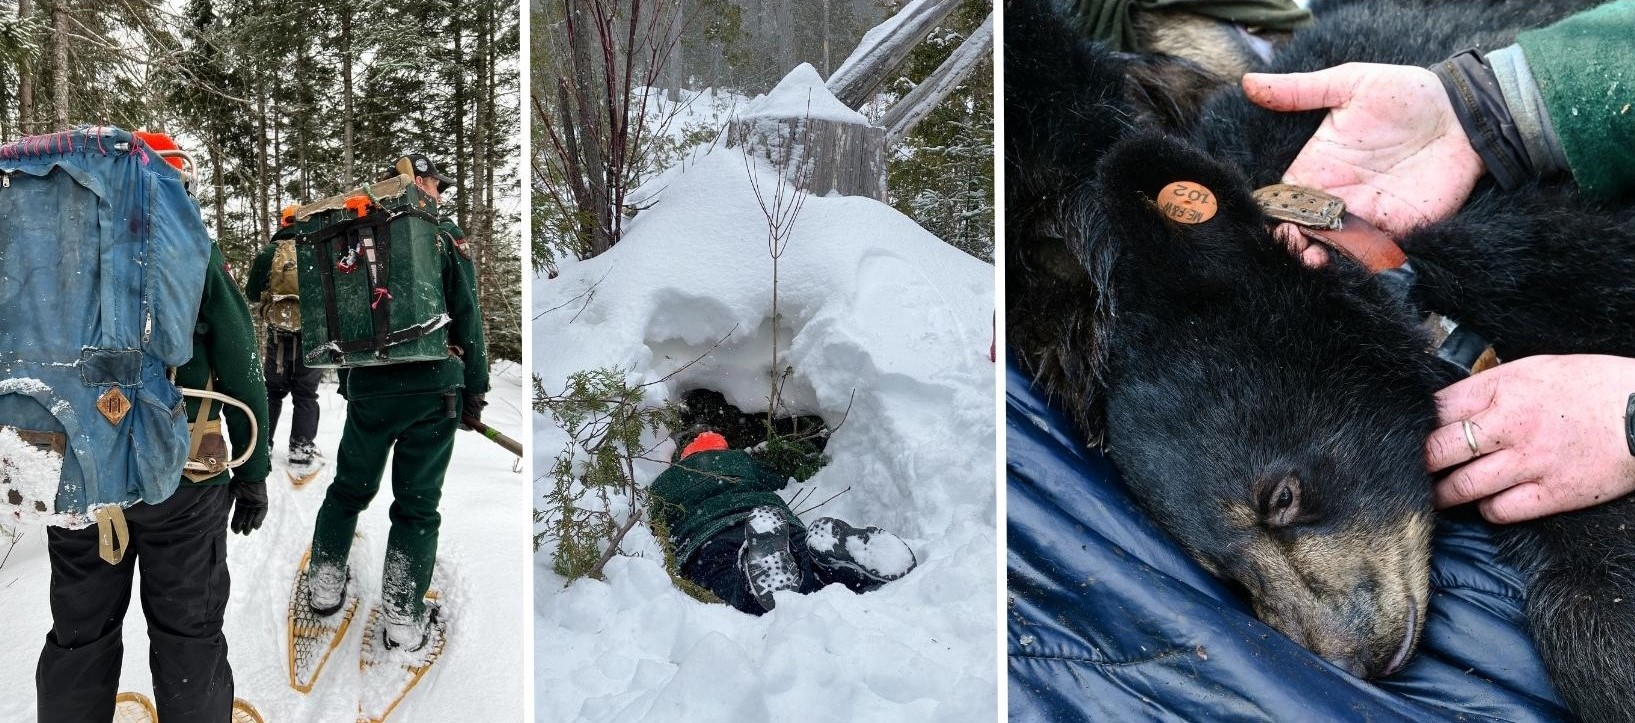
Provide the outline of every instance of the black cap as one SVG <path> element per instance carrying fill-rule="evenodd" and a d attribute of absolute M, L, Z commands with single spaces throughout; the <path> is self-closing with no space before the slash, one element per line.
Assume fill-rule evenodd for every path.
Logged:
<path fill-rule="evenodd" d="M 434 162 L 425 154 L 417 152 L 412 152 L 400 157 L 386 169 L 382 176 L 382 180 L 401 174 L 398 166 L 406 159 L 413 170 L 413 175 L 417 177 L 427 177 L 435 179 L 438 183 L 438 189 L 439 193 L 456 184 L 455 180 L 440 172 Z"/>

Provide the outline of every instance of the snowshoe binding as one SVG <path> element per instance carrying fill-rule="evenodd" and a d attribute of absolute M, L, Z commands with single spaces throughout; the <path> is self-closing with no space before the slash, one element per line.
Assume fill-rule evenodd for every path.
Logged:
<path fill-rule="evenodd" d="M 310 441 L 292 443 L 286 462 L 286 472 L 292 484 L 297 488 L 303 487 L 317 477 L 324 467 L 324 459 L 314 443 Z"/>
<path fill-rule="evenodd" d="M 896 535 L 876 527 L 857 528 L 835 518 L 825 517 L 812 522 L 807 528 L 806 543 L 816 574 L 826 583 L 838 582 L 859 593 L 870 591 L 908 574 L 917 564 L 913 551 Z"/>
<path fill-rule="evenodd" d="M 366 625 L 360 659 L 363 694 L 359 701 L 358 722 L 383 723 L 423 678 L 440 657 L 446 644 L 447 628 L 440 616 L 436 590 L 427 593 L 427 615 L 424 621 L 397 620 L 378 606 L 371 610 Z"/>
<path fill-rule="evenodd" d="M 740 549 L 739 564 L 751 594 L 764 611 L 771 611 L 775 605 L 774 593 L 781 590 L 799 590 L 802 572 L 791 550 L 790 535 L 794 528 L 780 508 L 765 506 L 752 509 L 745 524 L 745 542 Z"/>
<path fill-rule="evenodd" d="M 330 655 L 345 637 L 359 604 L 358 595 L 346 595 L 349 579 L 343 570 L 338 575 L 322 571 L 309 580 L 310 550 L 302 559 L 297 572 L 288 611 L 287 636 L 291 687 L 302 693 L 310 692 Z M 315 600 L 315 592 L 325 599 Z M 325 607 L 314 607 L 319 602 Z"/>

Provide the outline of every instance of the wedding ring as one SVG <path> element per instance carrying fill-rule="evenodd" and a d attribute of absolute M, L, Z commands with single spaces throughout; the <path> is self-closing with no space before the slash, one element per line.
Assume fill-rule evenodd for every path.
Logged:
<path fill-rule="evenodd" d="M 1482 455 L 1474 433 L 1473 425 L 1470 420 L 1466 419 L 1461 422 L 1463 434 L 1473 458 Z"/>

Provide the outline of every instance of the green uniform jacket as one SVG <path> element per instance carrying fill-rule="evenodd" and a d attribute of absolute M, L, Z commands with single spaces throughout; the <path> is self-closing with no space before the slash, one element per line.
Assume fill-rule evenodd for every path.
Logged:
<path fill-rule="evenodd" d="M 485 393 L 490 389 L 481 311 L 477 299 L 474 267 L 463 251 L 465 234 L 452 220 L 444 219 L 440 225 L 439 239 L 444 253 L 443 285 L 446 307 L 452 322 L 448 325 L 449 344 L 459 347 L 463 356 L 447 358 L 439 361 L 389 365 L 341 370 L 341 393 L 349 400 L 451 390 L 461 388 L 472 394 Z"/>
<path fill-rule="evenodd" d="M 1573 16 L 1548 27 L 1520 34 L 1516 40 L 1526 57 L 1573 175 L 1584 192 L 1604 198 L 1618 198 L 1635 192 L 1635 0 L 1619 0 Z"/>
<path fill-rule="evenodd" d="M 262 295 L 266 290 L 270 274 L 272 261 L 276 252 L 276 242 L 293 235 L 293 231 L 289 229 L 280 229 L 263 248 L 254 259 L 247 279 L 244 294 L 252 304 L 260 303 Z"/>
<path fill-rule="evenodd" d="M 663 523 L 668 531 L 678 567 L 686 563 L 706 541 L 747 517 L 749 511 L 759 506 L 773 506 L 784 510 L 792 524 L 799 525 L 799 521 L 781 497 L 774 493 L 787 485 L 788 480 L 759 465 L 745 452 L 738 450 L 718 450 L 696 453 L 675 463 L 661 474 L 648 489 L 654 499 L 650 509 L 654 519 Z"/>
<path fill-rule="evenodd" d="M 192 358 L 176 371 L 176 384 L 181 387 L 202 391 L 212 379 L 214 391 L 243 402 L 253 410 L 258 432 L 252 440 L 248 418 L 236 407 L 227 407 L 225 425 L 234 458 L 241 455 L 245 445 L 253 444 L 254 452 L 245 464 L 232 471 L 232 479 L 253 482 L 264 481 L 269 473 L 267 392 L 257 351 L 255 331 L 247 302 L 226 271 L 226 262 L 218 247 L 212 244 L 211 258 L 194 333 Z M 187 420 L 192 423 L 198 414 L 199 398 L 187 397 Z M 229 480 L 226 472 L 194 484 L 205 485 L 223 484 Z M 223 405 L 213 401 L 207 419 L 220 419 Z"/>

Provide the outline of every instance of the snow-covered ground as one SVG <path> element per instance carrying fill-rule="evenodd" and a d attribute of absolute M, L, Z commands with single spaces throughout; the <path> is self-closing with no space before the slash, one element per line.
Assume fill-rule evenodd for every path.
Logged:
<path fill-rule="evenodd" d="M 988 357 L 994 309 L 993 269 L 938 240 L 887 205 L 859 197 L 808 198 L 780 263 L 780 317 L 771 319 L 771 270 L 765 220 L 747 177 L 754 172 L 769 199 L 780 180 L 768 165 L 719 146 L 650 181 L 625 239 L 600 257 L 563 267 L 559 279 L 534 279 L 533 370 L 547 391 L 560 392 L 571 372 L 620 366 L 635 383 L 659 381 L 698 358 L 691 366 L 647 390 L 656 404 L 698 387 L 714 388 L 745 411 L 765 410 L 774 322 L 778 327 L 779 365 L 793 367 L 784 400 L 793 413 L 818 413 L 838 428 L 827 447 L 828 464 L 806 484 L 791 484 L 785 498 L 814 487 L 813 502 L 851 489 L 811 514 L 891 529 L 908 541 L 920 560 L 914 573 L 865 596 L 834 585 L 810 596 L 779 593 L 776 610 L 759 618 L 690 598 L 675 588 L 663 568 L 660 549 L 645 523 L 634 529 L 602 580 L 582 579 L 570 585 L 552 571 L 548 546 L 535 555 L 535 704 L 539 721 L 680 721 L 684 720 L 917 721 L 993 720 L 997 715 L 995 622 L 995 369 Z M 535 468 L 544 476 L 568 438 L 545 414 L 535 417 Z M 645 485 L 663 469 L 658 462 L 638 465 L 638 480 Z"/>
<path fill-rule="evenodd" d="M 393 721 L 514 721 L 524 717 L 524 650 L 521 635 L 527 603 L 527 485 L 511 454 L 472 432 L 460 432 L 443 489 L 438 564 L 433 583 L 441 592 L 450 638 L 441 660 L 389 719 Z M 283 471 L 290 411 L 287 400 L 273 455 L 269 514 L 262 528 L 247 537 L 228 534 L 232 592 L 226 614 L 226 630 L 237 695 L 253 703 L 270 723 L 350 721 L 356 719 L 362 625 L 368 610 L 377 603 L 390 500 L 389 470 L 380 494 L 359 521 L 360 542 L 354 549 L 354 575 L 364 598 L 353 626 L 309 696 L 296 693 L 288 684 L 285 620 L 293 575 L 310 539 L 315 517 L 333 473 L 332 464 L 301 490 L 290 485 Z M 43 527 L 28 527 L 0 570 L 0 605 L 8 633 L 0 663 L 0 686 L 12 693 L 0 699 L 0 721 L 35 721 L 34 672 L 39 647 L 51 625 L 48 603 L 49 567 Z M 484 421 L 515 439 L 523 438 L 525 401 L 521 367 L 505 362 L 496 365 Z M 125 655 L 120 688 L 153 695 L 147 660 L 146 624 L 135 595 L 124 624 Z M 332 460 L 341 436 L 346 407 L 332 383 L 321 386 L 319 448 Z"/>

